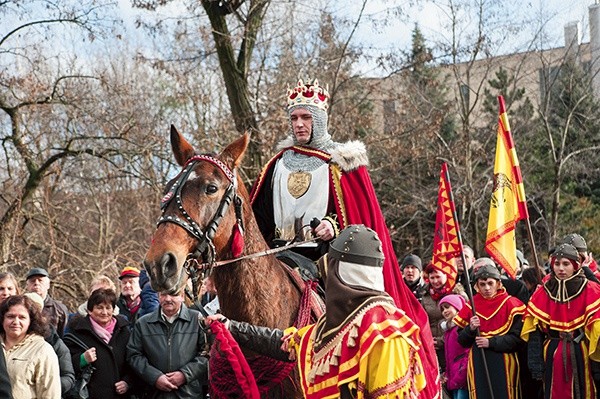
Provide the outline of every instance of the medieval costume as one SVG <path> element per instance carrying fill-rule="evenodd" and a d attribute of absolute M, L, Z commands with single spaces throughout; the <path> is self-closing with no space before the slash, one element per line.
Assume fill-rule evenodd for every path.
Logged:
<path fill-rule="evenodd" d="M 374 240 L 375 233 L 363 226 L 350 226 L 332 243 L 327 260 L 326 293 L 326 312 L 317 322 L 298 331 L 294 328 L 288 329 L 285 333 L 293 333 L 290 346 L 296 351 L 301 382 L 306 398 L 361 398 L 416 397 L 426 384 L 418 352 L 420 345 L 418 328 L 403 311 L 395 307 L 392 298 L 384 292 L 383 276 L 381 270 L 384 256 L 379 240 Z"/>
<path fill-rule="evenodd" d="M 551 259 L 552 272 L 549 279 L 545 281 L 543 286 L 534 292 L 529 302 L 525 315 L 522 336 L 524 340 L 528 340 L 529 367 L 533 376 L 544 381 L 544 394 L 546 399 L 569 399 L 592 398 L 596 395 L 589 359 L 600 360 L 600 354 L 597 345 L 600 333 L 600 286 L 586 279 L 580 265 L 576 248 L 569 244 L 561 244 L 555 250 Z M 566 278 L 557 275 L 553 266 L 556 260 L 567 258 L 573 265 L 573 274 Z"/>
<path fill-rule="evenodd" d="M 392 298 L 384 292 L 382 266 L 384 258 L 381 242 L 374 231 L 362 225 L 350 225 L 332 243 L 325 261 L 326 313 L 314 324 L 298 329 L 291 327 L 284 331 L 251 325 L 242 322 L 228 321 L 231 333 L 240 346 L 276 359 L 290 361 L 288 353 L 281 349 L 282 337 L 289 352 L 295 354 L 301 385 L 305 398 L 312 399 L 339 398 L 343 399 L 382 398 L 419 398 L 426 384 L 425 373 L 419 354 L 420 345 L 419 328 L 404 312 L 394 306 Z"/>
<path fill-rule="evenodd" d="M 368 159 L 364 144 L 355 141 L 342 144 L 333 142 L 327 130 L 327 111 L 328 92 L 316 82 L 310 84 L 298 83 L 297 87 L 288 92 L 288 110 L 289 114 L 299 107 L 303 107 L 311 113 L 313 120 L 312 136 L 308 144 L 300 145 L 293 134 L 280 145 L 281 150 L 267 164 L 258 177 L 251 192 L 251 202 L 261 232 L 271 246 L 275 240 L 289 241 L 295 237 L 304 238 L 304 231 L 313 219 L 328 220 L 337 232 L 351 224 L 362 224 L 376 231 L 383 244 L 385 259 L 383 267 L 385 290 L 393 299 L 396 306 L 404 310 L 409 318 L 420 327 L 421 350 L 420 355 L 425 366 L 428 384 L 423 398 L 439 398 L 440 388 L 438 367 L 426 314 L 416 299 L 402 282 L 402 277 L 384 218 L 382 213 L 367 169 Z M 316 252 L 315 258 L 327 251 L 326 247 Z"/>
<path fill-rule="evenodd" d="M 484 297 L 481 293 L 476 293 L 473 297 L 476 314 L 480 320 L 480 327 L 474 331 L 469 324 L 473 313 L 470 303 L 463 307 L 454 320 L 460 329 L 458 337 L 459 343 L 464 347 L 471 347 L 468 364 L 467 375 L 469 398 L 474 399 L 483 399 L 491 397 L 489 389 L 493 389 L 494 399 L 517 399 L 521 397 L 519 383 L 519 365 L 517 357 L 517 351 L 523 342 L 520 338 L 520 333 L 522 325 L 522 318 L 525 308 L 524 304 L 516 298 L 508 295 L 500 283 L 500 274 L 494 266 L 484 265 L 475 274 L 475 280 L 494 278 L 501 287 L 489 298 Z M 489 340 L 489 348 L 480 348 L 474 343 L 478 334 Z M 485 370 L 483 356 L 484 354 L 491 383 L 491 388 L 488 382 Z"/>

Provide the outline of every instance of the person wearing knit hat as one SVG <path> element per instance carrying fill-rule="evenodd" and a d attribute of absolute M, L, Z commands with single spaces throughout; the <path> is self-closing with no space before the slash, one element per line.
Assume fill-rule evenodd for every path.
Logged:
<path fill-rule="evenodd" d="M 122 269 L 119 275 L 119 279 L 122 280 L 125 278 L 130 277 L 139 277 L 140 275 L 140 271 L 137 267 L 127 266 Z"/>
<path fill-rule="evenodd" d="M 290 327 L 284 331 L 250 325 L 246 323 L 223 319 L 219 316 L 208 316 L 205 321 L 210 325 L 216 321 L 225 322 L 237 342 L 247 349 L 282 360 L 296 361 L 304 396 L 308 398 L 338 397 L 345 398 L 369 396 L 376 392 L 378 397 L 418 397 L 425 386 L 425 372 L 421 361 L 417 327 L 404 312 L 396 307 L 392 298 L 384 291 L 383 268 L 385 257 L 380 239 L 375 231 L 362 225 L 349 225 L 331 244 L 327 255 L 323 261 L 327 272 L 323 274 L 325 282 L 325 313 L 314 323 L 300 329 Z"/>
<path fill-rule="evenodd" d="M 529 299 L 529 294 L 526 285 L 520 280 L 510 278 L 502 274 L 494 261 L 488 257 L 482 257 L 475 260 L 473 267 L 473 272 L 475 276 L 477 272 L 482 266 L 488 266 L 490 270 L 495 269 L 499 275 L 499 279 L 507 293 L 512 296 L 517 298 L 526 305 Z M 472 284 L 475 288 L 476 282 L 474 277 Z"/>
<path fill-rule="evenodd" d="M 420 302 L 426 291 L 426 283 L 422 276 L 422 264 L 421 259 L 416 255 L 410 254 L 405 256 L 401 265 L 401 269 L 404 281 L 409 289 Z"/>
<path fill-rule="evenodd" d="M 528 341 L 528 353 L 530 369 L 533 376 L 542 380 L 547 398 L 577 397 L 596 398 L 596 393 L 590 359 L 596 361 L 600 360 L 600 350 L 598 350 L 598 338 L 600 334 L 600 286 L 587 280 L 582 269 L 578 249 L 571 244 L 563 243 L 555 247 L 550 260 L 551 272 L 540 289 L 536 290 L 529 301 L 524 319 L 524 324 L 521 336 Z M 571 353 L 566 358 L 563 353 Z M 576 396 L 570 396 L 574 391 Z"/>
<path fill-rule="evenodd" d="M 438 304 L 444 318 L 442 324 L 442 328 L 444 332 L 444 343 L 445 365 L 444 373 L 445 377 L 445 386 L 450 396 L 454 399 L 468 399 L 467 378 L 468 355 L 469 349 L 461 346 L 458 342 L 458 328 L 453 321 L 454 318 L 466 303 L 464 298 L 460 295 L 454 294 L 450 294 L 443 297 Z"/>
<path fill-rule="evenodd" d="M 422 267 L 422 262 L 420 257 L 414 254 L 410 254 L 405 256 L 402 262 L 401 266 L 401 270 L 404 271 L 406 267 L 411 266 L 417 269 L 421 272 L 423 268 Z"/>
<path fill-rule="evenodd" d="M 290 124 L 287 136 L 278 146 L 279 152 L 268 161 L 256 180 L 251 191 L 250 200 L 258 226 L 267 243 L 272 247 L 313 237 L 320 239 L 321 243 L 307 243 L 293 249 L 315 260 L 327 253 L 329 244 L 344 227 L 354 224 L 362 224 L 376 231 L 381 240 L 385 257 L 383 268 L 385 291 L 394 299 L 396 306 L 406 311 L 411 319 L 419 325 L 424 345 L 429 345 L 431 341 L 427 315 L 403 282 L 401 273 L 387 226 L 368 171 L 368 155 L 365 145 L 358 141 L 340 143 L 333 141 L 328 131 L 329 90 L 316 80 L 301 81 L 287 91 L 286 106 Z M 435 397 L 439 388 L 436 363 L 434 356 L 429 355 L 424 359 L 426 372 L 431 374 L 426 389 L 428 397 Z"/>
<path fill-rule="evenodd" d="M 502 284 L 500 273 L 494 263 L 481 258 L 476 261 L 477 269 L 474 273 L 475 287 L 477 292 L 472 300 L 476 313 L 472 309 L 470 304 L 466 304 L 458 313 L 454 320 L 459 328 L 458 337 L 459 344 L 465 348 L 469 348 L 469 365 L 467 374 L 469 397 L 481 399 L 491 397 L 491 391 L 495 398 L 516 398 L 520 397 L 518 350 L 523 344 L 520 335 L 525 305 L 518 299 L 508 294 Z M 489 374 L 485 372 L 483 355 L 488 366 Z"/>

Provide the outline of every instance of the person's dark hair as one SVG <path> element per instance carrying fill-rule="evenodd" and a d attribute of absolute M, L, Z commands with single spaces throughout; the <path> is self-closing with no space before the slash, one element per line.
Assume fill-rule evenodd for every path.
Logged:
<path fill-rule="evenodd" d="M 7 298 L 0 306 L 0 319 L 2 323 L 0 323 L 0 333 L 4 335 L 5 333 L 3 323 L 6 313 L 8 312 L 10 308 L 18 305 L 22 305 L 27 309 L 30 319 L 30 324 L 27 333 L 34 333 L 43 337 L 46 335 L 49 329 L 47 319 L 42 315 L 42 311 L 36 303 L 31 299 L 23 295 L 17 295 Z"/>
<path fill-rule="evenodd" d="M 437 270 L 439 270 L 431 263 L 429 263 L 424 269 L 425 274 L 429 274 L 434 271 Z"/>
<path fill-rule="evenodd" d="M 87 310 L 92 311 L 95 305 L 99 305 L 105 303 L 112 305 L 113 309 L 116 306 L 117 298 L 115 291 L 111 289 L 100 288 L 95 290 L 94 290 L 88 299 L 87 304 Z"/>
<path fill-rule="evenodd" d="M 529 284 L 533 287 L 535 287 L 542 284 L 542 280 L 545 272 L 541 269 L 534 266 L 523 269 L 521 277 L 523 281 Z"/>

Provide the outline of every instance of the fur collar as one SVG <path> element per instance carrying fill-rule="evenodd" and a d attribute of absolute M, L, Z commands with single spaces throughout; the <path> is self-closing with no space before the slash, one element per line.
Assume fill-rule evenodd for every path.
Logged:
<path fill-rule="evenodd" d="M 368 155 L 364 143 L 357 141 L 350 141 L 343 143 L 334 143 L 336 144 L 335 148 L 331 151 L 331 161 L 339 165 L 343 171 L 351 171 L 361 166 L 368 166 Z M 291 137 L 287 137 L 278 143 L 276 147 L 277 152 L 285 148 L 291 147 L 294 145 Z"/>

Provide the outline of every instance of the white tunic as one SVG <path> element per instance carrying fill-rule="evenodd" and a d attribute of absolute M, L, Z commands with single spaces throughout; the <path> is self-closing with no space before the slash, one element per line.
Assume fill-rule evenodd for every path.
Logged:
<path fill-rule="evenodd" d="M 278 161 L 275 166 L 273 178 L 273 196 L 274 218 L 276 229 L 276 237 L 288 241 L 293 239 L 296 233 L 295 228 L 296 224 L 307 225 L 303 230 L 304 234 L 300 236 L 301 240 L 312 237 L 308 233 L 311 229 L 309 225 L 311 220 L 314 218 L 322 219 L 327 213 L 329 198 L 329 168 L 327 162 L 311 172 L 289 170 L 282 161 Z M 310 175 L 310 182 L 307 191 L 297 198 L 291 194 L 288 185 L 289 177 L 295 172 L 300 172 Z"/>

